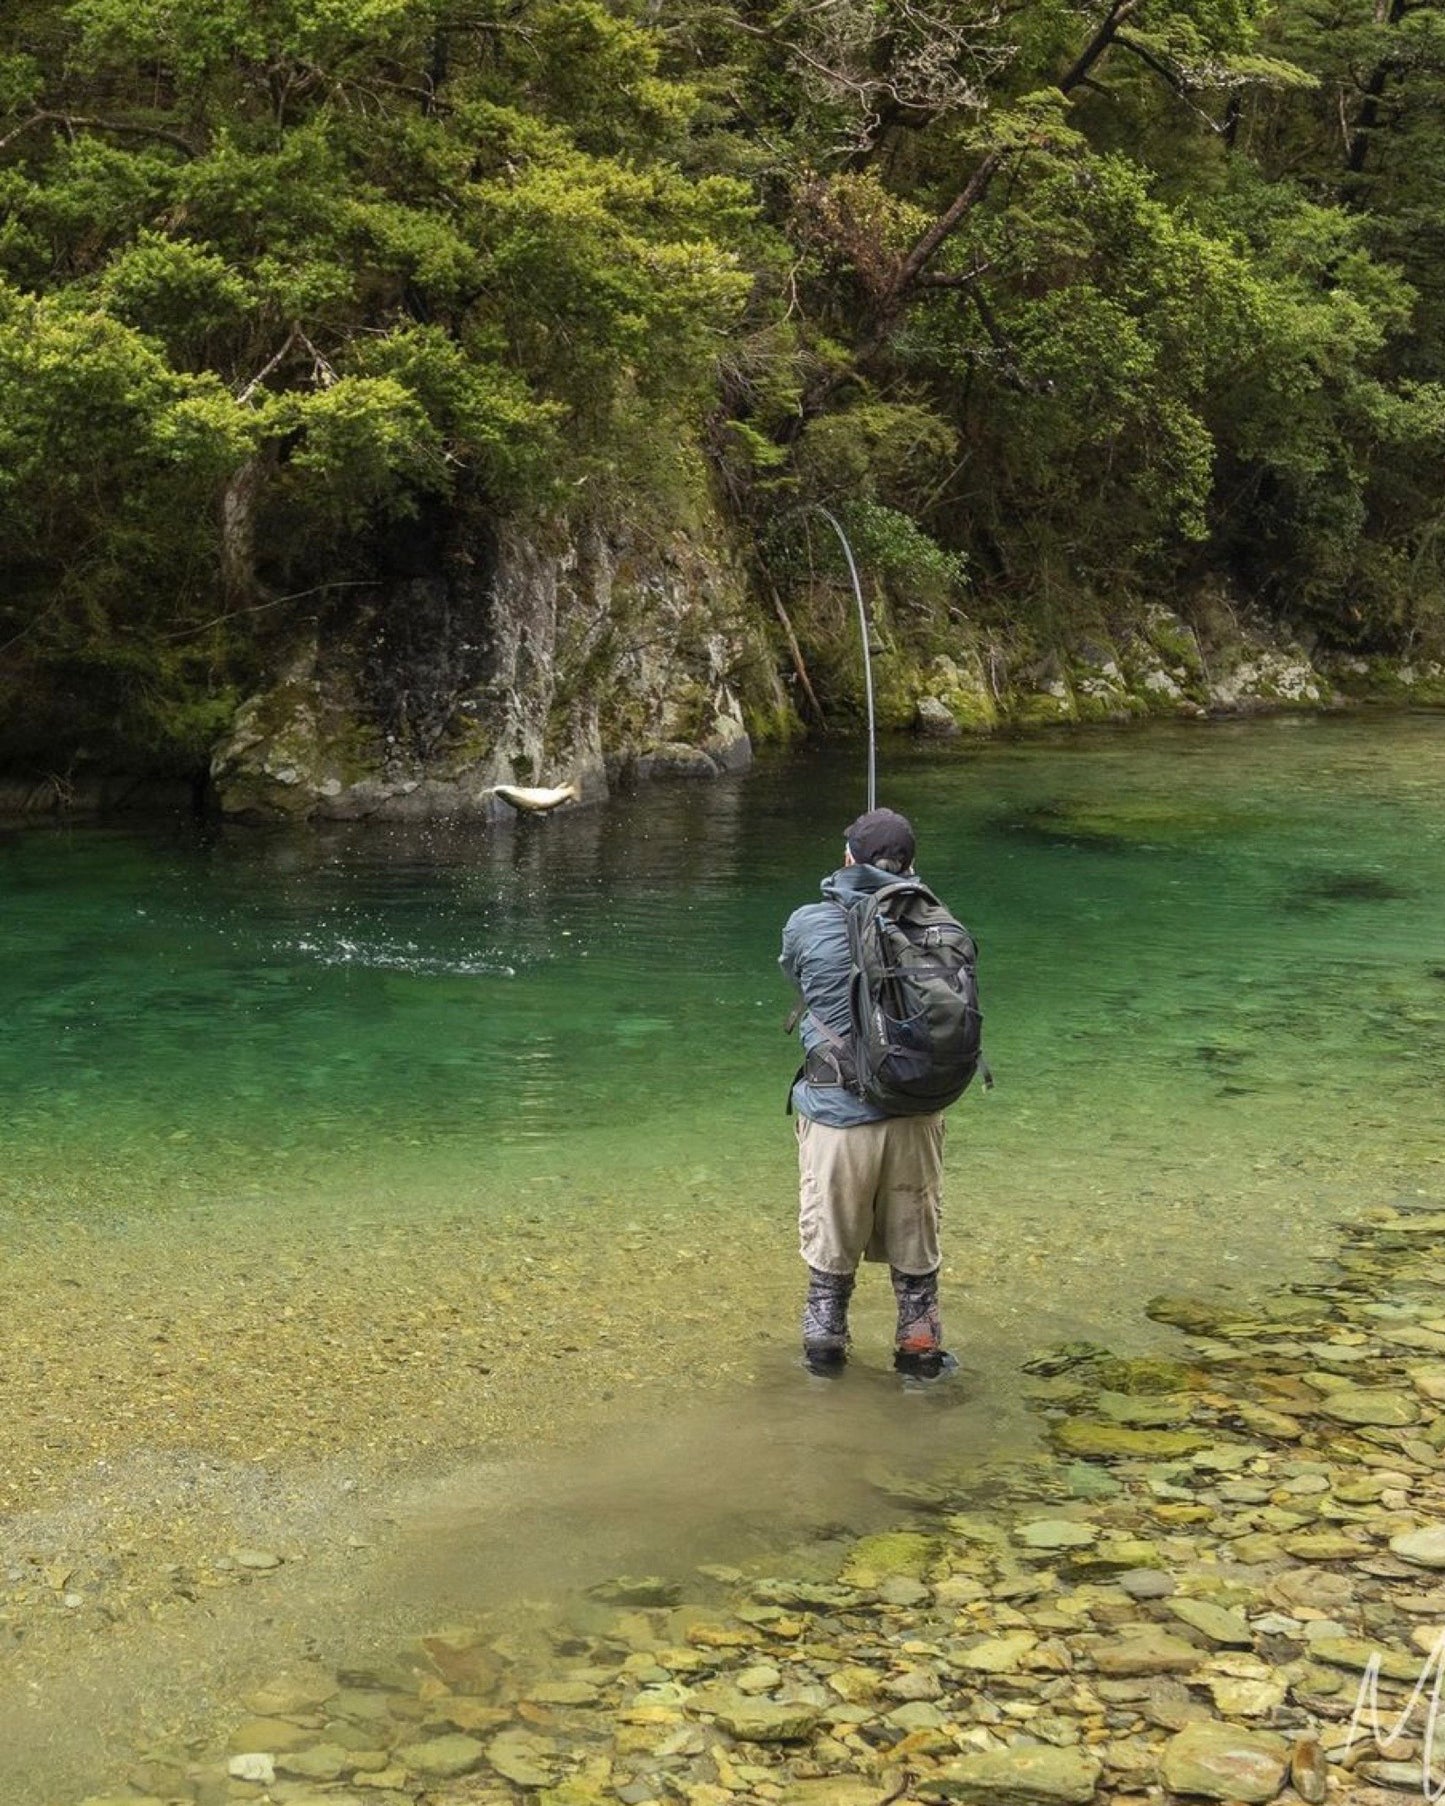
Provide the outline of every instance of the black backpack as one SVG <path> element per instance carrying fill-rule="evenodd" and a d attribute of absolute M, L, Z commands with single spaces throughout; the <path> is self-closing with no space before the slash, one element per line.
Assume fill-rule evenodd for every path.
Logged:
<path fill-rule="evenodd" d="M 838 1082 L 891 1116 L 934 1113 L 957 1101 L 980 1070 L 989 1089 L 993 1079 L 982 1056 L 975 943 L 968 931 L 921 881 L 904 876 L 845 905 L 852 972 L 850 983 L 851 1045 L 824 1031 L 829 1047 L 818 1051 Z"/>

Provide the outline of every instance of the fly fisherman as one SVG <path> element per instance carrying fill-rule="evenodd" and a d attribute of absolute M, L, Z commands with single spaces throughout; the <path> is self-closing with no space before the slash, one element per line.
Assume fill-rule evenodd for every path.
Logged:
<path fill-rule="evenodd" d="M 925 1380 L 957 1366 L 943 1348 L 938 1298 L 940 1209 L 944 1131 L 942 1107 L 960 1093 L 980 1064 L 972 939 L 913 876 L 915 837 L 909 820 L 892 810 L 875 808 L 846 829 L 843 866 L 822 882 L 823 901 L 797 908 L 784 927 L 780 967 L 799 992 L 804 1063 L 792 1087 L 790 1106 L 796 1113 L 800 1171 L 800 1242 L 810 1278 L 803 1321 L 804 1362 L 813 1373 L 832 1376 L 842 1371 L 848 1344 L 848 1308 L 860 1259 L 888 1263 L 897 1305 L 894 1367 Z M 906 1012 L 926 1023 L 906 1076 L 916 1095 L 904 1095 L 884 1069 L 899 1052 L 895 1021 L 879 1069 L 871 1068 L 850 997 L 856 988 L 867 1001 L 869 974 L 860 921 L 915 910 L 903 953 L 884 954 L 880 982 L 893 976 L 917 947 L 926 950 L 924 990 L 913 992 Z M 887 942 L 869 920 L 866 946 Z"/>

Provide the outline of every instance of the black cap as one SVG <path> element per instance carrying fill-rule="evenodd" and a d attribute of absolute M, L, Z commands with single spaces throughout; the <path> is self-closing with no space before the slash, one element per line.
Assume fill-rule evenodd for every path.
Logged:
<path fill-rule="evenodd" d="M 856 863 L 880 866 L 902 873 L 912 869 L 916 848 L 913 827 L 904 816 L 886 808 L 879 808 L 866 813 L 855 820 L 845 831 L 846 844 Z"/>

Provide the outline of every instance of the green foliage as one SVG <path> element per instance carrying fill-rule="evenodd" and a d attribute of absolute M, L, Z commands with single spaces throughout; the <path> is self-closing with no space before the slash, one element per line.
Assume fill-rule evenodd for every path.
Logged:
<path fill-rule="evenodd" d="M 714 400 L 721 352 L 754 284 L 740 251 L 759 244 L 755 197 L 743 182 L 678 163 L 701 98 L 665 67 L 661 35 L 597 0 L 542 0 L 458 9 L 420 0 L 25 0 L 0 23 L 0 455 L 0 594 L 0 681 L 21 685 L 45 658 L 107 645 L 116 740 L 150 735 L 150 688 L 184 681 L 166 648 L 198 638 L 212 658 L 206 693 L 225 694 L 262 630 L 288 625 L 273 596 L 366 576 L 396 526 L 434 503 L 535 513 L 584 488 L 625 507 L 697 479 L 693 442 Z M 173 719 L 209 719 L 207 699 L 173 696 Z"/>
<path fill-rule="evenodd" d="M 195 749 L 289 614 L 282 597 L 374 579 L 423 520 L 464 536 L 476 521 L 578 508 L 686 524 L 712 483 L 780 581 L 813 581 L 825 567 L 797 563 L 799 509 L 820 502 L 842 517 L 903 632 L 936 647 L 959 603 L 1066 633 L 1090 610 L 1156 591 L 1231 590 L 1336 640 L 1374 648 L 1445 636 L 1445 16 L 1439 0 L 1045 0 L 1008 11 L 981 0 L 685 1 L 666 15 L 611 0 L 13 0 L 0 29 L 0 691 L 78 695 L 91 743 Z M 55 737 L 59 705 L 27 715 L 36 744 Z"/>

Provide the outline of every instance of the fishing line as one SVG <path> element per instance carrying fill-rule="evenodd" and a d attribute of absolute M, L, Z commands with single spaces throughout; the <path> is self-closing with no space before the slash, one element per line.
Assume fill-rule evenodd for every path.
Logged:
<path fill-rule="evenodd" d="M 853 589 L 858 615 L 865 684 L 867 719 L 867 808 L 870 813 L 876 808 L 876 744 L 875 709 L 868 618 L 858 573 L 851 546 L 842 526 L 833 513 L 819 503 L 807 503 L 802 511 L 817 512 L 832 526 L 843 549 Z"/>

